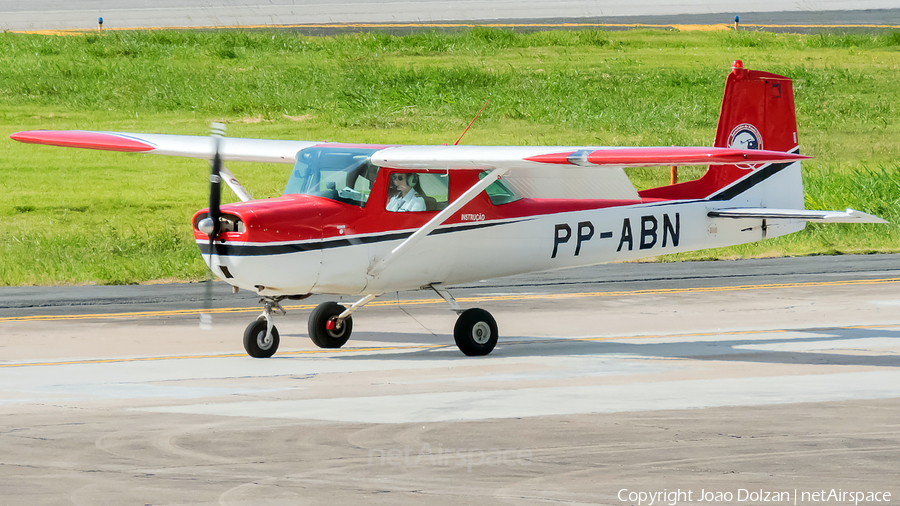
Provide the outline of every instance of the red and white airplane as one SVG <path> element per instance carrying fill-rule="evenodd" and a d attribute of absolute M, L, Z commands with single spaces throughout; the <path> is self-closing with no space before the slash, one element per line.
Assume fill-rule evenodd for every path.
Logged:
<path fill-rule="evenodd" d="M 313 343 L 324 348 L 341 348 L 352 334 L 352 313 L 385 292 L 432 288 L 459 314 L 454 330 L 455 343 L 466 356 L 490 354 L 499 336 L 495 319 L 481 308 L 462 310 L 444 287 L 493 277 L 635 259 L 663 254 L 746 243 L 799 231 L 807 221 L 885 223 L 880 218 L 850 209 L 843 212 L 805 210 L 799 150 L 791 79 L 779 75 L 746 69 L 737 60 L 728 76 L 714 147 L 574 147 L 420 146 L 374 145 L 79 131 L 27 131 L 10 136 L 17 141 L 49 145 L 214 159 L 210 208 L 197 212 L 193 219 L 195 239 L 212 273 L 233 286 L 259 293 L 265 312 L 246 328 L 244 347 L 252 357 L 272 357 L 280 343 L 272 315 L 283 299 L 301 299 L 313 294 L 357 295 L 361 299 L 346 307 L 330 301 L 317 306 L 309 316 L 308 329 Z M 254 200 L 219 160 L 285 163 L 294 165 L 283 196 Z M 622 168 L 628 167 L 710 165 L 704 175 L 696 180 L 636 191 Z M 243 202 L 219 206 L 218 174 Z"/>

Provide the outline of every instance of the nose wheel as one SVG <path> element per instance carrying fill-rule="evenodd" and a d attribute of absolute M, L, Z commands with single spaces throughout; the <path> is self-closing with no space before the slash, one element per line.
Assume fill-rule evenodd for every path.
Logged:
<path fill-rule="evenodd" d="M 274 321 L 273 312 L 278 311 L 285 315 L 284 309 L 280 305 L 280 301 L 285 297 L 269 297 L 261 299 L 264 304 L 264 312 L 253 322 L 247 327 L 244 334 L 243 342 L 245 350 L 251 357 L 258 358 L 268 358 L 275 354 L 280 343 L 280 340 L 278 332 L 274 325 Z"/>
<path fill-rule="evenodd" d="M 250 324 L 246 329 L 244 335 L 243 342 L 245 350 L 251 357 L 258 358 L 268 358 L 275 354 L 280 343 L 280 338 L 277 330 L 273 325 L 270 334 L 268 330 L 268 323 L 266 319 L 258 319 Z"/>

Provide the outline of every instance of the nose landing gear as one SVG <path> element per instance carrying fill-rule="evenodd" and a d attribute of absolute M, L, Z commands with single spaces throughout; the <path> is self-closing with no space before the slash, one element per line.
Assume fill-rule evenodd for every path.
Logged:
<path fill-rule="evenodd" d="M 277 329 L 273 326 L 270 334 L 267 328 L 267 322 L 262 318 L 251 323 L 245 330 L 243 341 L 244 347 L 249 356 L 256 358 L 267 358 L 272 356 L 276 352 L 280 342 L 279 335 Z"/>
<path fill-rule="evenodd" d="M 244 347 L 250 357 L 259 358 L 267 358 L 272 356 L 276 352 L 280 342 L 279 334 L 274 324 L 273 312 L 276 310 L 286 315 L 286 311 L 280 306 L 280 302 L 285 297 L 267 297 L 260 300 L 264 303 L 264 311 L 259 317 L 246 328 L 243 340 Z"/>

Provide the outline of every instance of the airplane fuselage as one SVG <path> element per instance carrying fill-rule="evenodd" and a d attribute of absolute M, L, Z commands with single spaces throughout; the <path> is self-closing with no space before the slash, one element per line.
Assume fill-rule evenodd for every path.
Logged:
<path fill-rule="evenodd" d="M 240 216 L 245 232 L 224 232 L 214 245 L 213 272 L 231 284 L 269 296 L 317 293 L 356 295 L 415 289 L 434 283 L 451 285 L 516 274 L 644 258 L 658 255 L 751 242 L 803 229 L 804 222 L 792 220 L 760 220 L 757 224 L 707 216 L 710 211 L 720 208 L 726 203 L 714 200 L 665 200 L 659 199 L 605 200 L 523 199 L 495 206 L 483 192 L 415 246 L 415 252 L 403 257 L 375 276 L 369 274 L 371 267 L 435 215 L 437 211 L 398 213 L 385 211 L 386 195 L 376 183 L 364 208 L 316 196 L 295 195 L 223 206 L 222 213 Z M 449 183 L 451 199 L 477 181 L 478 171 L 456 171 Z M 768 187 L 779 187 L 777 179 L 799 178 L 799 164 L 773 175 Z M 766 197 L 750 188 L 742 198 L 746 205 L 758 205 Z M 196 230 L 197 241 L 208 263 L 208 239 Z"/>

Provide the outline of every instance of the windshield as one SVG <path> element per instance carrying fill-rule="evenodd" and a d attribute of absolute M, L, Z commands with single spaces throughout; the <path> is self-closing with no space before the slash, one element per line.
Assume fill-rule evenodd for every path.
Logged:
<path fill-rule="evenodd" d="M 344 148 L 338 147 L 311 147 L 298 152 L 297 160 L 283 194 L 302 194 L 319 196 L 346 203 L 364 207 L 367 201 L 379 168 L 370 162 L 370 156 L 379 149 Z"/>

